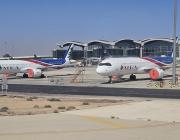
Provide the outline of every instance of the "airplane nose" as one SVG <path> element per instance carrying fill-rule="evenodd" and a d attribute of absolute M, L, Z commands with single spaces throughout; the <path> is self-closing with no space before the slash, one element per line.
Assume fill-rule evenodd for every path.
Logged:
<path fill-rule="evenodd" d="M 97 67 L 96 71 L 97 73 L 98 74 L 104 76 L 106 76 L 108 73 L 109 72 L 105 69 L 101 67 Z"/>
<path fill-rule="evenodd" d="M 97 74 L 101 74 L 102 73 L 102 69 L 99 67 L 97 67 L 96 70 Z"/>

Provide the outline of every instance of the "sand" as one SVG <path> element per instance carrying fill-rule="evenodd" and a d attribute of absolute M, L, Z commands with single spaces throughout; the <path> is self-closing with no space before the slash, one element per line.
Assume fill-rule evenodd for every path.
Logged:
<path fill-rule="evenodd" d="M 102 99 L 89 99 L 74 98 L 66 96 L 38 96 L 32 95 L 34 96 L 16 94 L 12 93 L 14 94 L 2 95 L 0 97 L 0 116 L 4 116 L 23 115 L 28 115 L 43 114 L 54 113 L 70 111 L 75 110 L 80 110 L 84 109 L 95 108 L 105 106 L 123 104 L 121 103 L 133 102 L 130 100 L 122 100 Z"/>

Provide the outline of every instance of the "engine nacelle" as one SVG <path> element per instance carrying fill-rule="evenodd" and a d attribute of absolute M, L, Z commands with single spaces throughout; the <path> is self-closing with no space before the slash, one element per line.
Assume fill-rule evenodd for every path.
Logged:
<path fill-rule="evenodd" d="M 158 68 L 153 68 L 155 69 L 151 69 L 149 72 L 149 75 L 152 80 L 158 80 L 162 78 L 163 78 L 164 74 L 164 71 L 163 70 Z"/>
<path fill-rule="evenodd" d="M 42 71 L 39 69 L 28 69 L 27 72 L 29 78 L 35 78 L 33 77 L 37 78 L 35 77 L 41 77 Z"/>

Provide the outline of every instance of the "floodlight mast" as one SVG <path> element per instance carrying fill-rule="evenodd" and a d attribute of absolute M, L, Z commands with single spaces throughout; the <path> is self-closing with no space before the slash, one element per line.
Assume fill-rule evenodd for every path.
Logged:
<path fill-rule="evenodd" d="M 174 0 L 174 17 L 173 21 L 174 19 L 173 30 L 173 60 L 172 75 L 172 84 L 175 85 L 177 81 L 176 80 L 176 27 L 177 13 L 177 0 Z"/>

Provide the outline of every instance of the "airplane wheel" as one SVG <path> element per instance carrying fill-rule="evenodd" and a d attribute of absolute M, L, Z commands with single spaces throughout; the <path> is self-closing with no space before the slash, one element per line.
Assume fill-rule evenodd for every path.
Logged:
<path fill-rule="evenodd" d="M 24 73 L 23 76 L 23 78 L 28 78 L 28 74 Z"/>
<path fill-rule="evenodd" d="M 43 74 L 41 74 L 41 78 L 45 78 L 45 75 Z"/>
<path fill-rule="evenodd" d="M 109 76 L 109 80 L 108 83 L 112 83 L 112 76 Z"/>
<path fill-rule="evenodd" d="M 136 80 L 136 76 L 133 74 L 131 75 L 130 76 L 130 80 L 135 81 Z"/>

